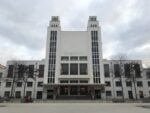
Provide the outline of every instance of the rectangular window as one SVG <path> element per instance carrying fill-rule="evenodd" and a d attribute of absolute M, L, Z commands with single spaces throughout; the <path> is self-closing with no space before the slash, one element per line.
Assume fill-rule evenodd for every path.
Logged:
<path fill-rule="evenodd" d="M 33 78 L 34 74 L 34 65 L 29 65 L 29 76 L 27 77 L 32 78 Z"/>
<path fill-rule="evenodd" d="M 141 73 L 140 66 L 139 64 L 135 64 L 135 74 L 137 78 L 140 78 L 141 77 Z"/>
<path fill-rule="evenodd" d="M 60 83 L 68 83 L 68 80 L 61 80 Z"/>
<path fill-rule="evenodd" d="M 150 81 L 148 81 L 148 87 L 150 87 Z"/>
<path fill-rule="evenodd" d="M 32 91 L 26 91 L 26 96 L 28 96 L 32 97 Z"/>
<path fill-rule="evenodd" d="M 119 64 L 114 64 L 114 71 L 115 77 L 120 77 L 120 68 Z"/>
<path fill-rule="evenodd" d="M 39 65 L 39 78 L 40 78 L 44 77 L 44 65 Z"/>
<path fill-rule="evenodd" d="M 43 82 L 38 82 L 38 87 L 43 87 Z"/>
<path fill-rule="evenodd" d="M 110 91 L 106 91 L 106 96 L 112 96 L 112 92 Z"/>
<path fill-rule="evenodd" d="M 131 77 L 130 68 L 130 64 L 124 64 L 125 76 L 125 77 L 130 78 Z"/>
<path fill-rule="evenodd" d="M 34 82 L 27 82 L 27 87 L 32 87 L 33 83 Z"/>
<path fill-rule="evenodd" d="M 80 80 L 80 83 L 88 83 L 88 80 Z"/>
<path fill-rule="evenodd" d="M 74 63 L 70 64 L 70 75 L 78 75 L 78 64 L 76 63 L 72 64 Z"/>
<path fill-rule="evenodd" d="M 109 64 L 104 64 L 104 73 L 105 77 L 110 77 Z"/>
<path fill-rule="evenodd" d="M 8 70 L 7 78 L 8 76 L 8 78 L 12 78 L 13 77 L 13 73 L 14 65 L 9 65 Z"/>
<path fill-rule="evenodd" d="M 21 98 L 21 91 L 16 91 L 15 94 L 16 99 L 17 98 Z"/>
<path fill-rule="evenodd" d="M 0 78 L 2 78 L 2 74 L 4 73 L 0 72 Z"/>
<path fill-rule="evenodd" d="M 72 61 L 77 61 L 78 60 L 78 56 L 71 56 L 70 59 Z"/>
<path fill-rule="evenodd" d="M 69 57 L 67 56 L 62 56 L 61 59 L 63 61 L 68 61 L 69 59 Z"/>
<path fill-rule="evenodd" d="M 61 75 L 68 75 L 69 73 L 69 64 L 61 64 Z"/>
<path fill-rule="evenodd" d="M 87 71 L 87 64 L 80 64 L 80 75 L 87 75 L 88 74 Z"/>
<path fill-rule="evenodd" d="M 121 87 L 122 85 L 120 81 L 116 81 L 116 87 Z"/>
<path fill-rule="evenodd" d="M 11 87 L 11 82 L 6 82 L 6 87 Z"/>
<path fill-rule="evenodd" d="M 82 61 L 87 61 L 87 56 L 81 56 L 78 58 Z"/>
<path fill-rule="evenodd" d="M 111 82 L 109 81 L 105 81 L 106 86 L 109 87 L 111 86 Z"/>
<path fill-rule="evenodd" d="M 142 87 L 143 85 L 142 81 L 137 81 L 137 87 Z"/>
<path fill-rule="evenodd" d="M 78 80 L 70 80 L 70 83 L 78 83 Z"/>
<path fill-rule="evenodd" d="M 150 70 L 146 70 L 146 74 L 147 78 L 150 78 Z"/>
<path fill-rule="evenodd" d="M 130 81 L 126 81 L 126 87 L 131 87 L 132 86 L 132 82 Z"/>
<path fill-rule="evenodd" d="M 123 92 L 121 91 L 116 91 L 117 96 L 123 96 Z"/>
<path fill-rule="evenodd" d="M 1 87 L 1 83 L 0 81 L 0 85 Z"/>
<path fill-rule="evenodd" d="M 22 87 L 22 82 L 17 82 L 16 86 L 17 84 L 17 87 Z"/>
<path fill-rule="evenodd" d="M 10 91 L 5 91 L 4 93 L 4 97 L 10 97 Z"/>

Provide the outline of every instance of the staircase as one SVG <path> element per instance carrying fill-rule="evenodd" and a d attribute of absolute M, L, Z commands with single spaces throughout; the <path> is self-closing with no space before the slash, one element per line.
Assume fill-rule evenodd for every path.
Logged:
<path fill-rule="evenodd" d="M 76 96 L 70 95 L 72 96 L 63 95 L 59 95 L 59 97 L 58 95 L 56 99 L 59 100 L 91 100 L 91 96 L 86 96 L 88 95 L 83 96 L 79 95 L 81 96 L 75 95 Z"/>

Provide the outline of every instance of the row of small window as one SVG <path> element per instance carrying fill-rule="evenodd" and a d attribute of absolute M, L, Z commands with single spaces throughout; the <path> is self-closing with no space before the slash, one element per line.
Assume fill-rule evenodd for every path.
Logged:
<path fill-rule="evenodd" d="M 16 82 L 16 87 L 22 87 L 22 84 L 24 83 L 20 82 Z M 12 83 L 13 82 L 6 82 L 6 86 L 4 87 L 11 87 Z M 27 87 L 32 87 L 33 86 L 33 82 L 27 82 Z M 38 82 L 37 87 L 42 87 L 43 86 L 43 82 Z"/>
<path fill-rule="evenodd" d="M 37 91 L 36 94 L 36 99 L 42 99 L 42 96 L 43 92 L 41 91 Z M 21 91 L 16 91 L 15 94 L 15 98 L 21 98 Z M 5 91 L 4 93 L 4 97 L 10 97 L 11 96 L 10 91 Z M 32 97 L 32 91 L 26 91 L 26 96 L 28 96 Z"/>
<path fill-rule="evenodd" d="M 114 74 L 115 77 L 120 77 L 121 75 L 121 66 L 118 64 L 114 64 L 113 67 L 113 69 L 111 70 Z M 124 71 L 125 77 L 131 77 L 131 70 L 129 66 L 131 65 L 127 64 L 124 64 L 122 68 L 124 68 Z M 141 77 L 141 73 L 140 64 L 135 64 L 134 70 L 135 72 L 135 76 L 137 77 Z M 104 64 L 104 73 L 105 77 L 110 77 L 110 68 L 109 64 Z"/>
<path fill-rule="evenodd" d="M 55 83 L 55 78 L 53 77 L 49 77 L 48 79 L 48 83 Z"/>
<path fill-rule="evenodd" d="M 138 87 L 143 87 L 143 82 L 142 81 L 138 81 L 136 82 L 137 86 Z M 115 83 L 116 87 L 121 87 L 122 85 L 121 81 L 116 81 Z M 132 86 L 132 82 L 130 81 L 126 81 L 126 87 L 131 87 Z M 111 87 L 111 82 L 109 81 L 105 81 L 105 83 L 107 87 Z M 147 83 L 150 88 L 150 81 L 147 82 Z"/>
<path fill-rule="evenodd" d="M 61 80 L 60 83 L 88 83 L 88 80 L 79 80 L 81 81 L 77 80 L 69 80 L 71 81 L 67 80 Z"/>
<path fill-rule="evenodd" d="M 87 61 L 87 56 L 78 56 L 80 57 L 76 56 L 70 56 L 70 58 L 69 60 L 69 56 L 62 56 L 61 59 L 63 61 L 70 61 L 68 60 L 75 61 L 79 61 L 77 60 L 83 61 Z"/>
<path fill-rule="evenodd" d="M 61 64 L 61 75 L 80 75 L 78 74 L 83 75 L 87 75 L 88 74 L 87 65 L 86 63 L 82 63 L 78 64 L 79 63 L 75 63 L 67 64 L 69 63 L 65 63 Z"/>

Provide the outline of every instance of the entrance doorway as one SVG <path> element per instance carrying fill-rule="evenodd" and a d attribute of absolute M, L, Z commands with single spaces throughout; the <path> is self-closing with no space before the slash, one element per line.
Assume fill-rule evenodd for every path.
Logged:
<path fill-rule="evenodd" d="M 47 90 L 47 99 L 53 99 L 53 90 Z"/>
<path fill-rule="evenodd" d="M 78 86 L 71 86 L 70 89 L 70 95 L 78 95 Z"/>
<path fill-rule="evenodd" d="M 101 99 L 101 91 L 98 89 L 96 89 L 95 92 L 95 98 L 97 99 Z"/>
<path fill-rule="evenodd" d="M 42 99 L 42 91 L 37 91 L 37 99 Z"/>

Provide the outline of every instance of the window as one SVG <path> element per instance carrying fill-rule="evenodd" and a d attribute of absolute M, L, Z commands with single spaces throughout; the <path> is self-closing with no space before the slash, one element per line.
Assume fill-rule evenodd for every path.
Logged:
<path fill-rule="evenodd" d="M 60 83 L 68 83 L 68 80 L 61 80 Z"/>
<path fill-rule="evenodd" d="M 41 91 L 37 91 L 37 99 L 42 99 L 42 96 L 43 92 Z"/>
<path fill-rule="evenodd" d="M 21 98 L 21 91 L 16 91 L 15 96 L 17 98 Z"/>
<path fill-rule="evenodd" d="M 70 64 L 70 75 L 78 75 L 78 64 Z"/>
<path fill-rule="evenodd" d="M 38 87 L 42 87 L 43 86 L 43 82 L 38 82 Z"/>
<path fill-rule="evenodd" d="M 5 97 L 10 97 L 10 91 L 5 91 L 4 94 Z"/>
<path fill-rule="evenodd" d="M 130 78 L 131 77 L 130 70 L 130 64 L 124 64 L 125 76 L 125 77 Z"/>
<path fill-rule="evenodd" d="M 137 87 L 142 87 L 143 85 L 142 81 L 137 81 Z"/>
<path fill-rule="evenodd" d="M 77 61 L 78 60 L 78 56 L 71 56 L 70 59 L 72 61 Z"/>
<path fill-rule="evenodd" d="M 69 57 L 67 56 L 62 56 L 61 59 L 63 61 L 68 61 L 69 59 Z"/>
<path fill-rule="evenodd" d="M 2 78 L 2 74 L 4 73 L 0 72 L 0 78 Z"/>
<path fill-rule="evenodd" d="M 34 74 L 34 65 L 29 65 L 29 76 L 27 77 L 32 78 L 33 78 Z"/>
<path fill-rule="evenodd" d="M 78 83 L 78 80 L 70 80 L 70 83 Z"/>
<path fill-rule="evenodd" d="M 68 75 L 69 73 L 69 65 L 67 64 L 61 64 L 61 75 Z"/>
<path fill-rule="evenodd" d="M 88 83 L 88 80 L 80 80 L 80 83 Z"/>
<path fill-rule="evenodd" d="M 28 96 L 32 97 L 32 91 L 26 91 L 26 96 Z"/>
<path fill-rule="evenodd" d="M 116 91 L 117 96 L 123 96 L 123 95 L 122 91 Z"/>
<path fill-rule="evenodd" d="M 115 77 L 120 77 L 120 68 L 119 64 L 114 64 L 114 71 Z"/>
<path fill-rule="evenodd" d="M 22 82 L 17 82 L 16 86 L 17 84 L 17 87 L 22 87 Z"/>
<path fill-rule="evenodd" d="M 27 87 L 32 87 L 33 83 L 31 82 L 27 82 Z"/>
<path fill-rule="evenodd" d="M 6 82 L 6 87 L 11 87 L 11 82 Z"/>
<path fill-rule="evenodd" d="M 131 87 L 132 86 L 132 82 L 130 81 L 126 81 L 126 87 Z"/>
<path fill-rule="evenodd" d="M 88 74 L 87 71 L 87 64 L 80 64 L 80 75 L 87 75 Z"/>
<path fill-rule="evenodd" d="M 9 65 L 8 69 L 8 73 L 7 77 L 10 78 L 11 78 L 13 77 L 13 73 L 14 65 Z"/>
<path fill-rule="evenodd" d="M 111 91 L 106 91 L 106 96 L 112 96 L 112 95 Z"/>
<path fill-rule="evenodd" d="M 135 74 L 137 78 L 141 77 L 141 75 L 140 64 L 135 64 L 134 68 L 135 66 Z"/>
<path fill-rule="evenodd" d="M 44 77 L 44 65 L 39 65 L 39 78 L 40 78 Z"/>
<path fill-rule="evenodd" d="M 116 87 L 121 87 L 122 85 L 120 81 L 116 81 Z"/>
<path fill-rule="evenodd" d="M 148 87 L 150 87 L 150 81 L 148 81 Z"/>
<path fill-rule="evenodd" d="M 87 56 L 81 56 L 78 58 L 82 61 L 87 61 Z"/>
<path fill-rule="evenodd" d="M 150 78 L 150 70 L 147 70 L 146 74 L 147 78 Z"/>
<path fill-rule="evenodd" d="M 111 82 L 109 81 L 105 81 L 106 86 L 109 87 L 111 86 Z"/>
<path fill-rule="evenodd" d="M 105 77 L 110 77 L 109 64 L 104 64 L 104 73 Z"/>
<path fill-rule="evenodd" d="M 1 87 L 1 83 L 0 81 L 0 85 Z"/>

